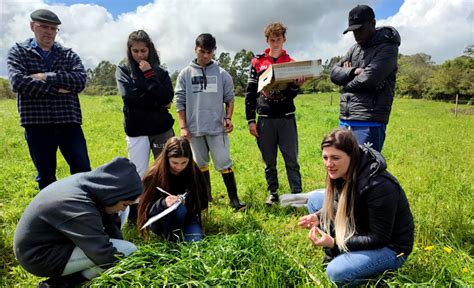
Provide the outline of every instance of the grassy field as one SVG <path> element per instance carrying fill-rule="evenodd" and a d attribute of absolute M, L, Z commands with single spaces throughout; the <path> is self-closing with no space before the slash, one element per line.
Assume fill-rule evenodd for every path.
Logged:
<path fill-rule="evenodd" d="M 234 117 L 235 131 L 230 135 L 231 146 L 240 196 L 250 207 L 245 213 L 235 213 L 230 209 L 222 180 L 217 172 L 211 171 L 214 199 L 205 218 L 206 239 L 202 242 L 190 244 L 170 244 L 154 238 L 146 242 L 138 238 L 133 227 L 126 227 L 126 238 L 140 245 L 139 251 L 87 285 L 93 287 L 105 287 L 114 285 L 118 287 L 183 286 L 313 287 L 330 286 L 321 263 L 323 252 L 311 246 L 305 231 L 297 227 L 297 219 L 305 214 L 304 210 L 275 207 L 268 208 L 263 205 L 266 197 L 264 173 L 264 165 L 255 142 L 248 132 L 244 114 L 244 100 L 238 97 Z M 403 267 L 395 273 L 387 273 L 368 282 L 367 286 L 412 286 L 461 287 L 474 286 L 474 168 L 474 116 L 468 111 L 472 106 L 461 107 L 461 113 L 455 119 L 451 104 L 397 98 L 394 104 L 383 153 L 388 163 L 388 168 L 400 181 L 406 192 L 415 218 L 416 238 L 413 252 Z M 15 226 L 23 210 L 37 192 L 34 167 L 30 159 L 14 100 L 1 100 L 0 105 L 0 140 L 2 147 L 0 154 L 0 230 L 0 286 L 34 286 L 40 280 L 18 266 L 12 253 L 12 240 Z M 324 186 L 324 175 L 319 146 L 322 137 L 338 124 L 338 94 L 332 94 L 335 103 L 330 105 L 331 94 L 301 95 L 296 99 L 299 136 L 300 160 L 304 191 L 310 191 Z M 122 125 L 121 101 L 119 97 L 83 97 L 81 99 L 84 122 L 83 127 L 87 140 L 92 167 L 96 167 L 119 155 L 126 156 L 125 136 Z M 280 194 L 289 192 L 283 160 L 279 157 Z M 60 155 L 58 167 L 58 178 L 68 176 L 68 167 Z"/>

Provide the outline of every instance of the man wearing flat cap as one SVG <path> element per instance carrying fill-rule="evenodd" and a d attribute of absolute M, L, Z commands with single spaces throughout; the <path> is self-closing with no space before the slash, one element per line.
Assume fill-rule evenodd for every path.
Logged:
<path fill-rule="evenodd" d="M 398 49 L 401 41 L 400 36 L 396 29 L 392 27 L 376 27 L 375 15 L 372 9 L 366 5 L 358 5 L 349 12 L 348 27 L 342 34 L 352 31 L 356 42 L 342 59 L 331 70 L 331 80 L 336 84 L 342 86 L 342 92 L 340 102 L 339 126 L 350 127 L 356 137 L 359 144 L 369 143 L 376 151 L 381 151 L 385 140 L 385 130 L 388 123 L 392 105 L 396 80 Z"/>
<path fill-rule="evenodd" d="M 31 157 L 37 171 L 36 180 L 41 190 L 56 180 L 56 153 L 59 148 L 66 161 L 69 165 L 71 174 L 81 172 L 90 171 L 90 165 L 85 138 L 81 127 L 82 119 L 78 94 L 85 88 L 86 78 L 86 72 L 79 56 L 70 49 L 64 47 L 55 41 L 61 22 L 56 14 L 46 9 L 40 9 L 31 13 L 30 27 L 35 36 L 21 43 L 16 43 L 9 51 L 7 61 L 10 82 L 17 95 L 18 110 L 20 115 L 20 124 L 25 128 L 25 136 Z"/>

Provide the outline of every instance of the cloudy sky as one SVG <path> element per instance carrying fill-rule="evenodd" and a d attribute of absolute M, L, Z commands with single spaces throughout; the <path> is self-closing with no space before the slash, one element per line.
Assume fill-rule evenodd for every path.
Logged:
<path fill-rule="evenodd" d="M 266 24 L 273 21 L 282 21 L 288 28 L 286 49 L 297 60 L 325 59 L 344 54 L 354 42 L 352 34 L 341 35 L 347 24 L 347 14 L 350 9 L 361 2 L 350 0 L 201 0 L 140 0 L 136 1 L 120 0 L 1 0 L 0 8 L 0 76 L 7 76 L 6 57 L 9 49 L 14 43 L 33 36 L 29 26 L 29 15 L 35 9 L 46 8 L 56 12 L 63 23 L 56 40 L 64 45 L 73 48 L 80 56 L 86 66 L 93 68 L 103 59 L 116 64 L 125 57 L 127 35 L 133 30 L 144 29 L 150 34 L 158 49 L 163 63 L 167 65 L 171 73 L 184 67 L 194 56 L 194 41 L 197 35 L 204 32 L 210 32 L 216 37 L 218 46 L 217 55 L 223 51 L 234 53 L 244 48 L 259 54 L 266 46 L 263 31 Z M 366 0 L 364 4 L 372 6 L 376 12 L 377 26 L 390 25 L 398 29 L 402 38 L 400 52 L 404 54 L 428 53 L 437 64 L 461 55 L 466 46 L 474 43 L 474 0 Z"/>

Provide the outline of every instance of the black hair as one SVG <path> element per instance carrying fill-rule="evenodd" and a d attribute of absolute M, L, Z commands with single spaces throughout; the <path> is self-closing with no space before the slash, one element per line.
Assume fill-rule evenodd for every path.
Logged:
<path fill-rule="evenodd" d="M 195 43 L 196 47 L 198 47 L 211 51 L 216 49 L 216 40 L 211 34 L 207 33 L 202 33 L 204 34 L 200 34 L 196 39 Z"/>
<path fill-rule="evenodd" d="M 132 45 L 136 42 L 144 42 L 149 51 L 149 55 L 147 61 L 148 62 L 149 62 L 152 67 L 155 66 L 159 66 L 160 64 L 160 60 L 156 49 L 151 39 L 147 33 L 143 30 L 136 30 L 138 31 L 134 31 L 129 35 L 127 43 L 127 58 L 129 66 L 136 61 L 133 58 L 130 50 Z"/>

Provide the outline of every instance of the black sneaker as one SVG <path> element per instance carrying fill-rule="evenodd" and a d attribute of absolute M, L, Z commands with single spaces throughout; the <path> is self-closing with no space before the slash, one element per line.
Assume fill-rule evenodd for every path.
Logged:
<path fill-rule="evenodd" d="M 280 203 L 279 202 L 279 197 L 277 193 L 275 193 L 271 192 L 265 203 L 266 204 L 270 206 L 274 204 Z"/>
<path fill-rule="evenodd" d="M 238 202 L 234 204 L 231 203 L 231 205 L 234 209 L 235 212 L 240 212 L 246 210 L 247 207 L 245 203 L 242 203 Z"/>
<path fill-rule="evenodd" d="M 50 278 L 47 280 L 39 283 L 37 287 L 40 288 L 72 288 L 79 287 L 89 281 L 88 279 L 82 276 L 81 272 L 77 272 L 72 274 L 58 277 Z"/>

